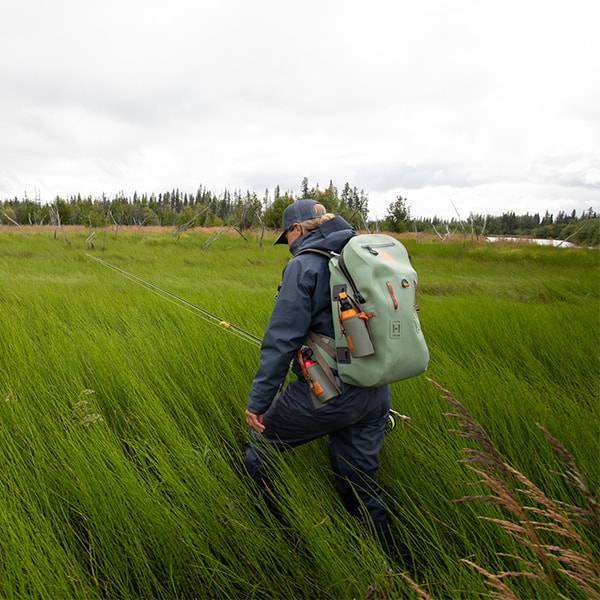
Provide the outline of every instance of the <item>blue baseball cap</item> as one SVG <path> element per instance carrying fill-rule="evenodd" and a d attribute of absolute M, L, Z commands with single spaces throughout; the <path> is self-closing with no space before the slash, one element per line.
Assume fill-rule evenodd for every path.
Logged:
<path fill-rule="evenodd" d="M 282 224 L 282 232 L 274 243 L 275 244 L 280 244 L 287 243 L 286 237 L 288 229 L 295 223 L 300 223 L 304 221 L 312 219 L 322 215 L 324 213 L 316 213 L 314 209 L 318 202 L 312 199 L 301 199 L 293 203 L 286 207 L 283 213 Z"/>

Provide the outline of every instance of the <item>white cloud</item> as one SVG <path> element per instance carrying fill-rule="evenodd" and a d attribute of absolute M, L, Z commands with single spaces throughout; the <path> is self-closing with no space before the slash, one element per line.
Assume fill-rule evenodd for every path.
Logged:
<path fill-rule="evenodd" d="M 512 1 L 499 5 L 481 2 L 430 0 L 409 4 L 391 0 L 357 1 L 327 0 L 286 3 L 275 0 L 224 0 L 220 2 L 115 0 L 101 2 L 4 0 L 0 6 L 0 52 L 9 59 L 0 64 L 3 92 L 0 99 L 0 199 L 38 190 L 45 201 L 56 195 L 162 191 L 176 187 L 194 192 L 200 184 L 218 193 L 225 188 L 263 190 L 277 185 L 297 193 L 303 176 L 325 188 L 331 179 L 340 189 L 346 181 L 369 194 L 373 216 L 384 216 L 387 205 L 399 194 L 407 196 L 416 216 L 456 216 L 451 200 L 465 212 L 499 214 L 507 209 L 528 212 L 599 208 L 600 92 L 599 39 L 594 28 L 600 9 L 587 0 Z"/>

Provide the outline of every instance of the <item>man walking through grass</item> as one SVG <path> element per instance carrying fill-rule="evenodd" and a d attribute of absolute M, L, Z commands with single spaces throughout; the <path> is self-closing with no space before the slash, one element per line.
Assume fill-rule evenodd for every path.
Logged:
<path fill-rule="evenodd" d="M 267 503 L 273 508 L 272 486 L 269 481 L 269 454 L 273 449 L 282 450 L 292 448 L 324 436 L 328 436 L 328 451 L 337 489 L 347 510 L 366 524 L 374 532 L 386 553 L 391 549 L 387 515 L 376 476 L 391 399 L 389 387 L 359 388 L 336 380 L 342 393 L 326 403 L 321 403 L 313 393 L 299 366 L 297 352 L 303 345 L 310 331 L 330 337 L 334 335 L 330 298 L 328 258 L 313 252 L 300 253 L 307 248 L 339 252 L 355 232 L 343 218 L 326 212 L 324 206 L 311 199 L 303 199 L 295 202 L 286 208 L 283 215 L 282 232 L 275 244 L 287 243 L 293 257 L 283 270 L 281 285 L 262 342 L 259 367 L 253 380 L 247 401 L 246 421 L 251 429 L 246 447 L 245 464 L 248 472 L 264 492 Z M 279 391 L 293 359 L 292 368 L 297 377 Z"/>

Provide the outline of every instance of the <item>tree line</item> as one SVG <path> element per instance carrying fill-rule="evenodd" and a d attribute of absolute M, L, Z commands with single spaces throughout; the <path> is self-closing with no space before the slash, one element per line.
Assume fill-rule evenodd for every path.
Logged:
<path fill-rule="evenodd" d="M 454 234 L 468 235 L 473 237 L 494 236 L 510 236 L 546 239 L 569 240 L 578 245 L 595 246 L 600 245 L 600 216 L 590 207 L 579 215 L 573 210 L 570 214 L 560 210 L 555 216 L 548 211 L 542 216 L 538 213 L 517 215 L 514 211 L 506 212 L 499 216 L 478 214 L 471 213 L 464 218 L 458 215 L 456 219 L 443 220 L 436 217 L 423 219 L 413 219 L 410 214 L 410 207 L 407 199 L 399 196 L 388 207 L 385 225 L 389 231 L 402 232 L 411 230 L 435 232 L 442 240 Z"/>
<path fill-rule="evenodd" d="M 257 227 L 278 229 L 280 225 L 283 211 L 287 205 L 299 198 L 312 198 L 320 202 L 330 211 L 341 215 L 357 229 L 387 231 L 399 233 L 408 231 L 436 233 L 443 240 L 454 234 L 477 236 L 496 235 L 564 239 L 570 236 L 576 244 L 598 245 L 600 241 L 600 218 L 591 208 L 581 214 L 560 212 L 556 216 L 549 213 L 518 215 L 514 212 L 506 212 L 499 216 L 474 214 L 449 220 L 435 218 L 412 218 L 407 198 L 399 196 L 388 206 L 385 217 L 376 221 L 369 220 L 368 193 L 346 182 L 340 191 L 332 182 L 322 190 L 318 184 L 311 187 L 307 177 L 302 180 L 300 193 L 284 192 L 277 185 L 272 196 L 268 188 L 260 198 L 256 192 L 236 190 L 217 194 L 201 186 L 193 193 L 183 192 L 177 188 L 156 194 L 134 192 L 130 197 L 121 192 L 110 198 L 104 194 L 99 197 L 76 195 L 64 198 L 57 196 L 52 203 L 42 203 L 39 199 L 21 198 L 7 199 L 1 202 L 0 223 L 14 225 L 81 225 L 93 228 L 105 227 L 109 225 L 142 227 L 151 225 L 183 228 L 197 226 L 210 227 L 231 226 L 242 232 Z"/>

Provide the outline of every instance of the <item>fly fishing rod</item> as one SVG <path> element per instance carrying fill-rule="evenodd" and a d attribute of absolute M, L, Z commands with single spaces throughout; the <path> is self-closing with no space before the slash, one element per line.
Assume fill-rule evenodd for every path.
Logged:
<path fill-rule="evenodd" d="M 220 327 L 226 330 L 240 338 L 256 346 L 261 346 L 262 339 L 197 305 L 151 282 L 124 269 L 92 255 L 87 254 L 85 255 L 102 265 L 122 275 L 134 283 L 140 286 L 164 299 L 173 303 L 212 324 Z"/>
<path fill-rule="evenodd" d="M 122 268 L 89 254 L 85 255 L 102 265 L 122 275 L 134 283 L 181 308 L 186 310 L 212 324 L 223 328 L 231 333 L 253 345 L 261 347 L 262 339 L 239 327 L 227 321 L 205 309 L 153 283 Z M 390 409 L 388 419 L 386 426 L 386 432 L 393 430 L 396 425 L 396 420 L 403 422 L 410 422 L 411 418 L 394 410 Z"/>

